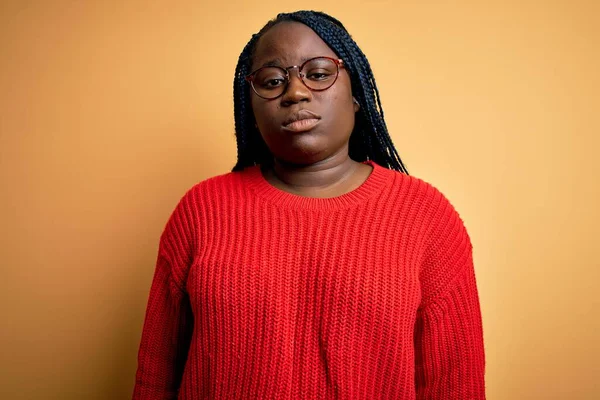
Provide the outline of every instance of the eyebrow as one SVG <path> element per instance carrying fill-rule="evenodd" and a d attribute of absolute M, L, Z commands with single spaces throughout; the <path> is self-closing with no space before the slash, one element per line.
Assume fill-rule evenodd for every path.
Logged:
<path fill-rule="evenodd" d="M 261 67 L 269 67 L 271 66 L 282 67 L 282 63 L 281 59 L 277 58 L 276 58 L 269 60 L 262 64 Z M 302 64 L 306 61 L 313 58 L 317 57 L 319 56 L 311 56 L 307 57 L 304 57 L 300 59 L 300 63 L 298 65 Z"/>

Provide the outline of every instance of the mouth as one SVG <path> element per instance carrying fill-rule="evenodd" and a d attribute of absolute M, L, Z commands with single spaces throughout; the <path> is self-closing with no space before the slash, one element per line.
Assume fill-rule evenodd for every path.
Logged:
<path fill-rule="evenodd" d="M 282 129 L 286 131 L 293 132 L 301 132 L 308 131 L 314 128 L 320 122 L 321 116 L 309 110 L 303 109 L 293 114 L 283 122 Z"/>
<path fill-rule="evenodd" d="M 304 119 L 292 122 L 288 124 L 283 126 L 284 130 L 292 132 L 299 132 L 308 131 L 314 128 L 320 121 L 319 119 L 312 118 L 310 119 Z"/>

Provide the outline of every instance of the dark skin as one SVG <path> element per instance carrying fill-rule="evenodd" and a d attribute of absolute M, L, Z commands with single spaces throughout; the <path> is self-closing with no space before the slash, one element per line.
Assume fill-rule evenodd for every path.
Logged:
<path fill-rule="evenodd" d="M 259 131 L 274 157 L 273 168 L 263 169 L 263 175 L 270 184 L 289 193 L 303 196 L 320 198 L 337 197 L 358 188 L 371 173 L 372 167 L 352 160 L 348 153 L 350 135 L 354 127 L 355 114 L 360 108 L 353 100 L 350 79 L 347 71 L 342 67 L 335 85 L 324 91 L 312 91 L 303 85 L 296 68 L 290 70 L 291 79 L 285 93 L 276 100 L 264 100 L 252 92 L 251 104 Z M 303 60 L 313 57 L 324 56 L 338 58 L 329 46 L 311 29 L 303 24 L 295 22 L 283 22 L 272 27 L 259 39 L 254 54 L 252 71 L 272 61 L 282 67 L 302 64 Z M 303 108 L 321 116 L 317 126 L 307 132 L 288 132 L 283 127 L 284 121 Z"/>

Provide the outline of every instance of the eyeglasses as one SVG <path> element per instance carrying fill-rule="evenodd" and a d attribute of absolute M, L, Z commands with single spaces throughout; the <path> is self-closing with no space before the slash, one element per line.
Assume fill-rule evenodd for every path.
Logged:
<path fill-rule="evenodd" d="M 301 80 L 306 87 L 313 91 L 323 91 L 331 87 L 336 81 L 338 77 L 340 67 L 344 67 L 343 60 L 326 57 L 316 57 L 306 61 L 299 66 L 291 66 L 286 68 L 275 66 L 265 66 L 258 69 L 246 76 L 246 80 L 251 84 L 252 88 L 257 95 L 262 98 L 271 100 L 279 97 L 285 93 L 291 78 L 289 70 L 294 68 L 298 68 L 298 73 Z"/>

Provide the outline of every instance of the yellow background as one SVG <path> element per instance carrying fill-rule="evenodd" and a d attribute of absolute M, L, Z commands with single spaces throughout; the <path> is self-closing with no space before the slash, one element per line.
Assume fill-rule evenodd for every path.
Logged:
<path fill-rule="evenodd" d="M 301 7 L 329 12 L 345 24 L 372 63 L 391 135 L 411 174 L 431 182 L 445 193 L 461 214 L 472 238 L 484 321 L 489 399 L 600 399 L 600 336 L 599 211 L 600 1 L 509 2 L 505 1 L 262 1 L 248 2 L 223 0 L 210 4 L 199 1 L 4 1 L 0 7 L 0 225 L 0 322 L 0 399 L 125 399 L 131 396 L 142 324 L 160 234 L 170 213 L 187 188 L 208 177 L 227 172 L 235 163 L 232 82 L 237 56 L 251 35 L 276 13 Z"/>

